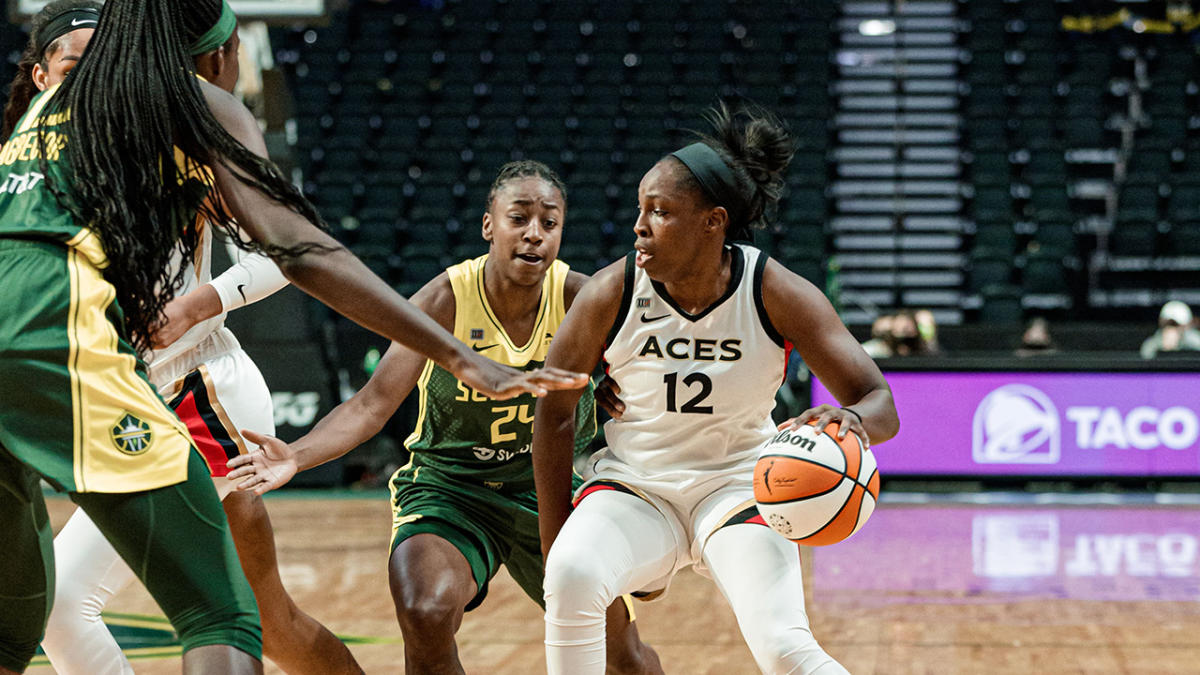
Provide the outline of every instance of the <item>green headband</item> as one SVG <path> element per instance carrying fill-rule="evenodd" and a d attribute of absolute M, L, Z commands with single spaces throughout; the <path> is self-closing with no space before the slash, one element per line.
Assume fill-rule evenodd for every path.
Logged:
<path fill-rule="evenodd" d="M 197 56 L 218 48 L 229 41 L 237 27 L 237 19 L 234 12 L 226 0 L 222 0 L 222 13 L 216 24 L 190 47 L 189 52 L 190 56 Z"/>
<path fill-rule="evenodd" d="M 740 239 L 749 237 L 749 231 L 744 220 L 747 204 L 738 189 L 736 179 L 732 170 L 715 150 L 705 143 L 697 142 L 670 154 L 688 168 L 709 198 L 717 205 L 727 209 L 730 221 L 727 236 L 731 239 Z"/>

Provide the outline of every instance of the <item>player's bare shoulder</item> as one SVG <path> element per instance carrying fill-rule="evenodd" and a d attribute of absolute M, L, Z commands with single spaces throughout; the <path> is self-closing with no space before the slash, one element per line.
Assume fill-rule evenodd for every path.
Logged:
<path fill-rule="evenodd" d="M 622 258 L 604 267 L 591 277 L 573 272 L 569 275 L 564 292 L 567 308 L 571 309 L 577 299 L 587 304 L 589 313 L 610 314 L 614 317 L 618 309 L 624 285 L 626 260 Z M 577 277 L 578 286 L 572 287 L 572 277 Z"/>
<path fill-rule="evenodd" d="M 582 273 L 571 270 L 567 275 L 563 289 L 563 293 L 565 308 L 569 310 L 575 298 L 585 285 L 590 281 L 592 277 Z"/>
<path fill-rule="evenodd" d="M 448 271 L 443 271 L 428 282 L 408 300 L 448 330 L 453 330 L 456 310 L 456 302 Z"/>

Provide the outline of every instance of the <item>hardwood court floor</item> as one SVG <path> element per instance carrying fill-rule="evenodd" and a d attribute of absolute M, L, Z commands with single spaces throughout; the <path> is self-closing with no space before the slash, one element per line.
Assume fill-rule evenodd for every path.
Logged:
<path fill-rule="evenodd" d="M 1200 509 L 1193 507 L 1071 507 L 884 504 L 863 531 L 845 543 L 816 551 L 813 575 L 815 590 L 808 604 L 814 632 L 826 650 L 855 674 L 1125 673 L 1146 675 L 1200 673 Z M 269 498 L 284 580 L 299 605 L 340 635 L 381 640 L 351 645 L 353 653 L 369 674 L 402 672 L 403 654 L 388 594 L 385 567 L 390 516 L 383 493 L 366 498 Z M 709 581 L 689 571 L 679 576 L 666 599 L 638 606 L 641 635 L 658 650 L 668 673 L 727 675 L 758 672 L 723 599 Z M 544 673 L 540 611 L 502 571 L 483 607 L 467 615 L 459 635 L 460 654 L 468 673 L 513 674 Z M 159 614 L 141 588 L 122 592 L 110 609 L 121 612 Z M 138 673 L 178 673 L 178 657 L 133 662 Z M 66 500 L 52 499 L 49 506 L 57 527 L 73 508 Z M 37 675 L 53 672 L 45 666 L 28 671 Z"/>

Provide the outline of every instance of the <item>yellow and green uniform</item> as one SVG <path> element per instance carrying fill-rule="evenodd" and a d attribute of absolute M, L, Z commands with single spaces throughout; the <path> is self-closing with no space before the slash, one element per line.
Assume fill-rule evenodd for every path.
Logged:
<path fill-rule="evenodd" d="M 57 87 L 38 95 L 0 153 L 0 276 L 4 280 L 6 319 L 0 327 L 0 382 L 24 385 L 0 396 L 0 444 L 43 474 L 57 488 L 73 492 L 131 492 L 173 485 L 186 479 L 191 440 L 184 425 L 168 410 L 146 378 L 145 368 L 127 340 L 115 289 L 102 275 L 108 261 L 97 237 L 64 209 L 44 182 L 48 179 L 62 186 L 73 178 L 66 160 L 68 140 L 59 130 L 70 111 L 48 111 Z M 49 176 L 43 176 L 40 158 L 45 153 Z"/>
<path fill-rule="evenodd" d="M 53 554 L 39 479 L 46 480 L 82 507 L 138 575 L 176 628 L 186 649 L 213 644 L 231 645 L 253 655 L 261 654 L 261 631 L 252 593 L 242 573 L 215 489 L 186 429 L 147 381 L 145 367 L 129 342 L 113 285 L 103 275 L 108 262 L 98 238 L 61 206 L 45 180 L 64 186 L 75 179 L 69 164 L 70 139 L 61 131 L 70 113 L 53 107 L 57 87 L 37 96 L 0 153 L 0 520 L 13 554 L 0 557 L 0 666 L 20 672 L 34 653 L 53 600 Z"/>
<path fill-rule="evenodd" d="M 428 361 L 418 382 L 419 410 L 416 427 L 405 443 L 413 459 L 392 477 L 391 486 L 394 514 L 392 548 L 417 533 L 433 533 L 453 543 L 469 561 L 479 592 L 467 609 L 477 606 L 486 594 L 487 583 L 502 563 L 531 598 L 542 604 L 542 566 L 531 455 L 532 423 L 536 399 L 529 394 L 498 402 L 477 393 L 442 367 Z M 500 363 L 525 371 L 543 367 L 551 342 L 565 315 L 564 287 L 570 267 L 556 260 L 546 274 L 533 330 L 526 345 L 515 344 L 491 310 L 483 287 L 486 255 L 451 266 L 447 271 L 455 300 L 454 335 L 480 353 Z M 586 450 L 596 431 L 594 400 L 590 384 L 576 411 L 576 451 Z"/>

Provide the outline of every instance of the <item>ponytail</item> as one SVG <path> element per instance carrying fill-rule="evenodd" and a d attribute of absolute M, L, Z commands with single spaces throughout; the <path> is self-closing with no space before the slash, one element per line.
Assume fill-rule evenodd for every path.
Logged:
<path fill-rule="evenodd" d="M 773 218 L 784 189 L 784 173 L 795 152 L 794 142 L 784 123 L 774 114 L 756 105 L 745 104 L 734 112 L 723 102 L 709 110 L 705 116 L 713 131 L 711 135 L 699 135 L 700 141 L 718 155 L 731 175 L 726 195 L 707 187 L 693 174 L 688 178 L 717 205 L 725 206 L 732 216 L 726 234 L 727 240 L 748 240 L 752 238 L 751 230 L 765 228 Z"/>

